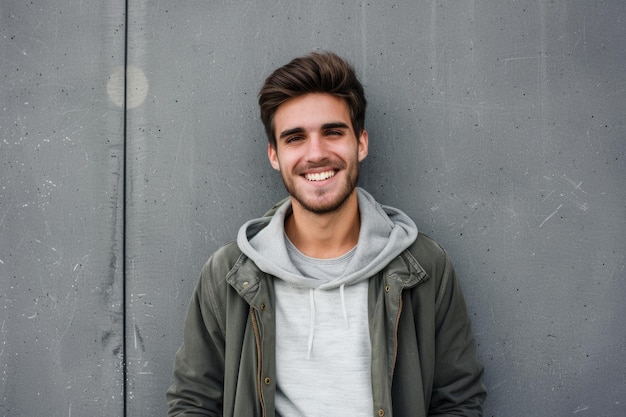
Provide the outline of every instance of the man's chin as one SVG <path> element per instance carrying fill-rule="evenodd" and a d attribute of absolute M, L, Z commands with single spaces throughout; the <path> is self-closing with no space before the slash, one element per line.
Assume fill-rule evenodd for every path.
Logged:
<path fill-rule="evenodd" d="M 345 195 L 335 196 L 332 198 L 323 198 L 326 196 L 322 196 L 315 198 L 305 198 L 296 194 L 291 194 L 292 201 L 294 201 L 305 210 L 318 215 L 329 214 L 340 210 L 344 206 L 346 205 L 353 191 L 346 194 Z"/>

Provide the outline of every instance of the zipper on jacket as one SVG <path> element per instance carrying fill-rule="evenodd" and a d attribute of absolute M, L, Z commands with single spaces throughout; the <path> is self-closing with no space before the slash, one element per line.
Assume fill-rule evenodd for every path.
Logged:
<path fill-rule="evenodd" d="M 254 309 L 251 305 L 250 307 L 250 315 L 256 343 L 257 349 L 257 361 L 258 365 L 257 378 L 257 392 L 261 408 L 262 416 L 266 416 L 266 412 L 262 389 L 263 378 L 262 373 L 262 359 L 261 346 L 260 333 L 258 323 Z"/>

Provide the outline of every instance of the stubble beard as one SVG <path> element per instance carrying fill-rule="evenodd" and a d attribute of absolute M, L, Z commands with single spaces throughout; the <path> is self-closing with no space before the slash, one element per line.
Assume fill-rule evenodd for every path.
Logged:
<path fill-rule="evenodd" d="M 359 174 L 359 164 L 357 162 L 346 171 L 347 175 L 338 195 L 333 200 L 318 202 L 318 198 L 323 198 L 327 191 L 322 189 L 316 191 L 316 195 L 310 201 L 295 187 L 293 183 L 287 180 L 284 175 L 281 175 L 285 187 L 292 198 L 307 211 L 316 214 L 326 214 L 331 213 L 339 209 L 346 204 L 348 200 L 354 191 L 358 182 Z"/>

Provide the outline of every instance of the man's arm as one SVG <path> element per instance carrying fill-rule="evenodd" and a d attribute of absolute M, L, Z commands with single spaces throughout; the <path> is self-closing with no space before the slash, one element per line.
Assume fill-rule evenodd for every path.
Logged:
<path fill-rule="evenodd" d="M 209 416 L 221 416 L 223 401 L 224 349 L 224 336 L 219 323 L 219 319 L 211 308 L 209 289 L 206 275 L 210 273 L 212 260 L 208 261 L 204 268 L 200 279 L 193 293 L 188 309 L 184 327 L 184 337 L 183 344 L 176 353 L 174 364 L 174 382 L 167 392 L 166 398 L 169 408 L 168 417 Z"/>
<path fill-rule="evenodd" d="M 465 302 L 453 266 L 446 255 L 446 261 L 436 303 L 436 342 L 435 371 L 429 416 L 434 417 L 454 416 L 479 417 L 483 415 L 482 405 L 486 396 L 486 389 L 482 382 L 483 367 L 477 360 L 475 343 Z"/>

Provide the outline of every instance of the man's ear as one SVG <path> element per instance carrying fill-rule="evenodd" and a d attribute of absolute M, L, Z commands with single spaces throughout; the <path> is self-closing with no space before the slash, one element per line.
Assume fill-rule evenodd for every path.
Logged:
<path fill-rule="evenodd" d="M 368 154 L 368 135 L 367 130 L 363 129 L 359 138 L 358 139 L 358 158 L 359 162 L 363 161 L 366 157 Z"/>
<path fill-rule="evenodd" d="M 276 148 L 270 143 L 268 143 L 268 158 L 270 162 L 271 165 L 275 170 L 280 171 L 280 167 L 277 154 Z"/>

